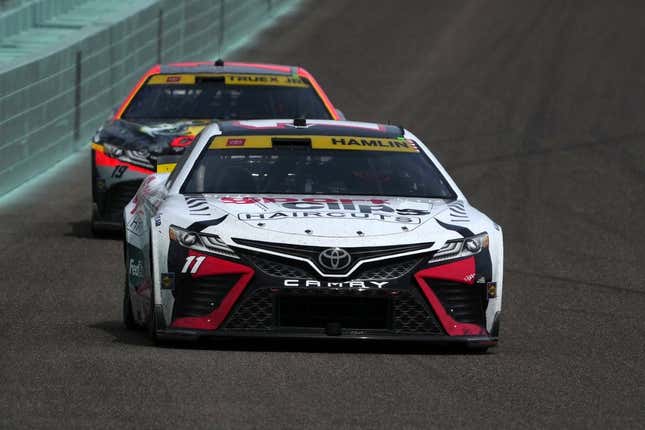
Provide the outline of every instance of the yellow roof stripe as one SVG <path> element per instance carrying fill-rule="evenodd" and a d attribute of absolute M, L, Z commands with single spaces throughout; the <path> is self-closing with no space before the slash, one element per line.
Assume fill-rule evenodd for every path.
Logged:
<path fill-rule="evenodd" d="M 195 84 L 197 77 L 223 77 L 226 85 L 274 86 L 299 87 L 306 88 L 310 86 L 298 76 L 240 74 L 158 74 L 150 77 L 147 83 L 148 85 L 175 84 L 186 84 L 190 85 Z"/>
<path fill-rule="evenodd" d="M 397 138 L 384 138 L 368 137 L 346 136 L 329 136 L 313 135 L 297 136 L 293 135 L 281 136 L 244 136 L 217 136 L 211 142 L 209 149 L 234 149 L 238 148 L 265 149 L 269 149 L 273 147 L 272 139 L 287 140 L 310 140 L 312 149 L 360 150 L 375 151 L 402 152 L 420 152 L 417 146 L 411 139 Z"/>
<path fill-rule="evenodd" d="M 173 171 L 176 166 L 176 163 L 166 163 L 162 164 L 157 164 L 156 172 L 159 173 L 169 173 Z"/>

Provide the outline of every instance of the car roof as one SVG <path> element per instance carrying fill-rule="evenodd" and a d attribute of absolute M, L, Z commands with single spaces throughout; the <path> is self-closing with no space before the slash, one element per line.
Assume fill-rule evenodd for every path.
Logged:
<path fill-rule="evenodd" d="M 166 74 L 195 73 L 226 73 L 230 74 L 245 73 L 279 75 L 298 75 L 300 68 L 295 66 L 255 63 L 229 62 L 184 62 L 182 63 L 173 63 L 160 65 L 159 73 Z"/>
<path fill-rule="evenodd" d="M 287 119 L 283 120 L 263 120 L 221 121 L 217 123 L 213 129 L 207 130 L 213 134 L 219 134 L 218 131 L 224 135 L 274 135 L 278 134 L 284 136 L 314 135 L 329 136 L 356 136 L 380 138 L 397 138 L 405 135 L 405 130 L 399 126 L 374 123 L 351 121 L 321 120 L 305 120 L 304 125 L 296 125 L 303 120 Z"/>
<path fill-rule="evenodd" d="M 113 119 L 118 120 L 126 109 L 130 102 L 139 90 L 151 76 L 162 74 L 197 74 L 201 73 L 216 74 L 228 74 L 230 75 L 241 74 L 297 76 L 309 82 L 313 87 L 317 94 L 322 100 L 326 109 L 334 119 L 339 118 L 339 113 L 324 91 L 317 82 L 315 78 L 303 67 L 295 66 L 258 63 L 232 62 L 225 62 L 219 60 L 212 62 L 187 62 L 171 63 L 152 66 L 141 78 L 126 98 L 119 106 L 115 112 Z"/>

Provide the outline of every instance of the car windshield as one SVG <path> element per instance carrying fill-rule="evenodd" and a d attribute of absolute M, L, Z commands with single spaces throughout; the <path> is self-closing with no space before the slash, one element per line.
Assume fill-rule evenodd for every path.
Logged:
<path fill-rule="evenodd" d="M 150 80 L 137 93 L 122 116 L 125 120 L 148 119 L 216 119 L 221 120 L 287 118 L 303 117 L 315 119 L 332 119 L 324 104 L 312 87 L 302 80 L 298 84 L 268 85 L 255 85 L 247 83 L 231 82 L 224 77 L 206 78 L 194 77 L 191 83 L 160 83 Z"/>
<path fill-rule="evenodd" d="M 357 195 L 454 199 L 455 195 L 445 179 L 427 156 L 421 152 L 394 152 L 361 150 L 315 149 L 305 146 L 282 146 L 262 149 L 210 149 L 205 151 L 197 161 L 180 191 L 186 194 L 195 193 L 237 194 L 310 194 L 333 195 Z"/>

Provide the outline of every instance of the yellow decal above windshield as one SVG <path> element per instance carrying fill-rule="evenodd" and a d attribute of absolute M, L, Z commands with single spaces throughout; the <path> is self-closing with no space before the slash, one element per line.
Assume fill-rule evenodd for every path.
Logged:
<path fill-rule="evenodd" d="M 256 149 L 260 148 L 269 149 L 273 147 L 274 141 L 278 141 L 282 144 L 289 144 L 289 142 L 309 142 L 312 149 L 362 150 L 373 151 L 406 152 L 419 152 L 417 145 L 411 139 L 397 138 L 384 138 L 368 137 L 346 136 L 319 136 L 321 135 L 299 136 L 292 135 L 290 136 L 218 136 L 213 139 L 209 147 L 211 149 L 241 149 L 245 148 Z"/>
<path fill-rule="evenodd" d="M 183 74 L 179 75 L 167 75 L 162 74 L 158 75 L 155 75 L 149 78 L 147 84 L 157 85 L 160 84 L 195 84 L 196 76 L 194 75 Z"/>
<path fill-rule="evenodd" d="M 162 164 L 157 164 L 156 172 L 165 174 L 166 173 L 171 173 L 174 169 L 176 167 L 176 163 L 164 163 Z"/>
<path fill-rule="evenodd" d="M 298 76 L 266 75 L 234 74 L 201 74 L 197 75 L 191 74 L 159 74 L 150 77 L 147 83 L 148 85 L 175 84 L 191 85 L 195 84 L 198 78 L 224 78 L 225 85 L 273 86 L 301 87 L 306 88 L 310 86 Z"/>
<path fill-rule="evenodd" d="M 225 83 L 228 85 L 255 85 L 278 86 L 301 87 L 309 87 L 300 77 L 296 76 L 266 75 L 249 75 L 233 74 L 225 76 Z"/>

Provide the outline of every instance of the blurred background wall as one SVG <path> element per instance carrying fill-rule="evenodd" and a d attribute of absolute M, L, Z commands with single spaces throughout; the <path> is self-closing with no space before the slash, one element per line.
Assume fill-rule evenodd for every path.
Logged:
<path fill-rule="evenodd" d="M 240 45 L 272 20 L 296 5 L 300 0 L 42 0 L 0 0 L 0 196 L 87 144 L 91 135 L 146 70 L 155 63 L 179 61 L 213 60 Z"/>

